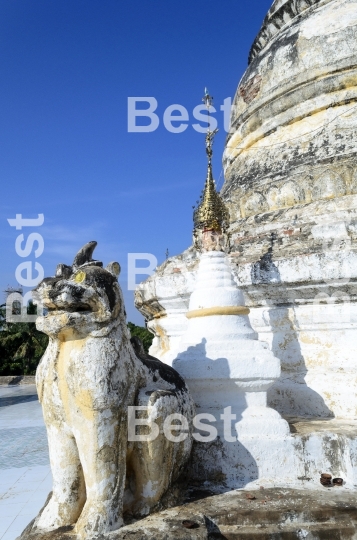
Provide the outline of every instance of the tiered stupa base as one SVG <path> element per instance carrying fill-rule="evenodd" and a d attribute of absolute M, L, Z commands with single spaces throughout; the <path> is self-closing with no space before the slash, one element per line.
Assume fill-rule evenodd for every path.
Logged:
<path fill-rule="evenodd" d="M 217 429 L 215 438 L 208 436 L 207 432 L 198 429 L 203 439 L 196 443 L 193 458 L 193 476 L 204 474 L 208 481 L 216 482 L 220 480 L 230 487 L 239 487 L 260 477 L 273 479 L 284 464 L 293 459 L 292 440 L 287 422 L 274 410 L 267 406 L 267 390 L 280 375 L 280 362 L 271 352 L 266 344 L 258 340 L 257 335 L 251 327 L 248 317 L 249 310 L 244 306 L 243 296 L 234 281 L 224 253 L 216 250 L 202 254 L 194 292 L 191 296 L 188 328 L 182 339 L 178 355 L 173 365 L 186 380 L 197 407 L 197 414 L 207 415 L 202 420 Z M 293 468 L 293 462 L 287 468 Z"/>
<path fill-rule="evenodd" d="M 243 296 L 234 281 L 224 253 L 214 251 L 202 254 L 194 291 L 191 296 L 188 314 L 188 328 L 182 339 L 173 367 L 185 378 L 196 404 L 197 415 L 203 414 L 201 429 L 194 430 L 201 435 L 202 440 L 196 440 L 191 461 L 190 479 L 200 482 L 204 481 L 212 488 L 240 488 L 262 483 L 273 486 L 312 486 L 324 471 L 343 478 L 347 487 L 357 483 L 357 441 L 352 423 L 336 433 L 336 425 L 328 421 L 299 423 L 295 420 L 290 425 L 273 409 L 267 406 L 267 391 L 280 375 L 280 364 L 266 343 L 259 341 L 247 317 L 249 310 L 245 308 Z M 206 426 L 215 427 L 217 436 L 210 438 Z"/>

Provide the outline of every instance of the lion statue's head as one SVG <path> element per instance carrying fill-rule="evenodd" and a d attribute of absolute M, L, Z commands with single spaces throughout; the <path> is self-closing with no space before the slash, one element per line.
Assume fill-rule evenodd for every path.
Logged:
<path fill-rule="evenodd" d="M 103 268 L 103 263 L 92 259 L 93 252 L 98 242 L 92 241 L 82 247 L 75 257 L 72 265 L 58 264 L 55 277 L 45 278 L 37 287 L 34 292 L 34 299 L 43 305 L 47 313 L 37 318 L 36 324 L 38 329 L 52 337 L 67 338 L 72 336 L 76 338 L 83 338 L 89 335 L 96 336 L 102 336 L 106 335 L 121 322 L 125 322 L 125 313 L 122 292 L 117 279 L 120 272 L 120 265 L 116 261 Z"/>

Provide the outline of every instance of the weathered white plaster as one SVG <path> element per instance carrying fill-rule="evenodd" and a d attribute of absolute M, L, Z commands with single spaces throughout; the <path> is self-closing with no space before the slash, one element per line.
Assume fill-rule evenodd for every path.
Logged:
<path fill-rule="evenodd" d="M 331 17 L 331 11 L 324 10 L 320 13 L 313 14 L 305 21 L 301 25 L 300 35 L 304 38 L 309 39 L 320 36 L 324 36 L 340 32 L 342 30 L 347 27 L 357 25 L 357 2 L 352 2 L 348 4 L 340 6 L 335 4 L 333 8 L 337 16 L 335 17 Z"/>
<path fill-rule="evenodd" d="M 190 318 L 173 365 L 185 378 L 195 401 L 198 414 L 212 414 L 217 420 L 213 425 L 218 429 L 218 438 L 211 442 L 195 442 L 190 471 L 193 480 L 205 480 L 214 487 L 223 485 L 234 488 L 259 484 L 270 485 L 315 487 L 320 474 L 325 470 L 344 478 L 346 487 L 353 488 L 357 481 L 356 424 L 354 420 L 305 421 L 292 418 L 299 415 L 332 416 L 321 396 L 324 384 L 328 389 L 333 383 L 332 376 L 339 385 L 338 372 L 332 368 L 337 350 L 332 350 L 330 364 L 324 361 L 318 366 L 310 365 L 304 368 L 293 359 L 298 357 L 292 327 L 297 310 L 290 312 L 287 326 L 285 308 L 279 315 L 279 310 L 265 307 L 251 310 L 249 317 L 259 332 L 259 337 L 273 348 L 274 356 L 251 327 L 248 316 L 236 315 L 214 315 Z M 202 255 L 196 277 L 196 284 L 190 300 L 188 313 L 226 306 L 244 306 L 244 297 L 234 281 L 225 254 L 211 251 Z M 346 402 L 353 401 L 354 385 L 349 389 L 341 385 L 340 397 L 346 414 Z M 221 415 L 226 407 L 231 407 L 231 413 L 237 415 L 225 432 Z M 271 405 L 291 416 L 292 431 L 276 410 L 267 407 L 267 392 Z M 280 373 L 281 344 L 285 347 L 284 372 Z M 311 315 L 309 306 L 301 306 L 297 309 L 304 310 L 307 315 Z M 314 386 L 319 379 L 321 384 L 314 391 Z"/>
<path fill-rule="evenodd" d="M 171 365 L 182 335 L 187 327 L 188 320 L 186 314 L 191 293 L 193 289 L 196 276 L 194 271 L 197 265 L 196 251 L 191 248 L 185 252 L 184 256 L 166 261 L 162 267 L 163 273 L 156 275 L 154 279 L 139 285 L 135 292 L 135 302 L 137 307 L 143 311 L 148 320 L 148 329 L 152 331 L 155 337 L 149 353 L 167 364 Z"/>

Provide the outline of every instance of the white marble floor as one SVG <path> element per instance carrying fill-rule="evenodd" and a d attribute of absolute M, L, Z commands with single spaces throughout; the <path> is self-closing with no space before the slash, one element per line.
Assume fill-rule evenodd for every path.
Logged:
<path fill-rule="evenodd" d="M 34 385 L 13 386 L 15 387 L 0 386 L 0 540 L 15 540 L 21 533 L 26 526 L 37 514 L 43 505 L 52 486 L 52 479 L 50 469 L 46 434 L 41 411 Z"/>

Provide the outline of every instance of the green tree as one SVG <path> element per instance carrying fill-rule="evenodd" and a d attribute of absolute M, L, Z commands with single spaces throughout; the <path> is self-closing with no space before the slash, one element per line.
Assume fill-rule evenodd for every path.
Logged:
<path fill-rule="evenodd" d="M 44 353 L 48 343 L 48 336 L 44 334 L 36 329 L 35 323 L 6 323 L 6 317 L 5 304 L 0 306 L 0 375 L 34 375 L 39 362 Z M 141 327 L 129 322 L 128 327 L 132 336 L 137 336 L 142 342 L 145 350 L 147 353 L 154 337 L 145 327 Z M 30 301 L 27 310 L 28 314 L 36 314 L 36 306 Z"/>
<path fill-rule="evenodd" d="M 5 317 L 5 305 L 0 306 L 0 375 L 31 375 L 35 374 L 37 366 L 48 344 L 48 336 L 44 334 L 36 329 L 35 323 L 7 323 Z M 27 310 L 28 314 L 36 314 L 36 307 L 30 300 Z"/>
<path fill-rule="evenodd" d="M 6 305 L 4 304 L 2 305 L 0 305 L 0 332 L 5 327 L 6 319 Z"/>
<path fill-rule="evenodd" d="M 142 341 L 145 351 L 148 352 L 149 348 L 151 345 L 154 337 L 153 334 L 148 331 L 147 328 L 138 326 L 133 323 L 129 322 L 128 323 L 128 327 L 130 331 L 132 337 L 136 336 L 137 337 Z"/>

